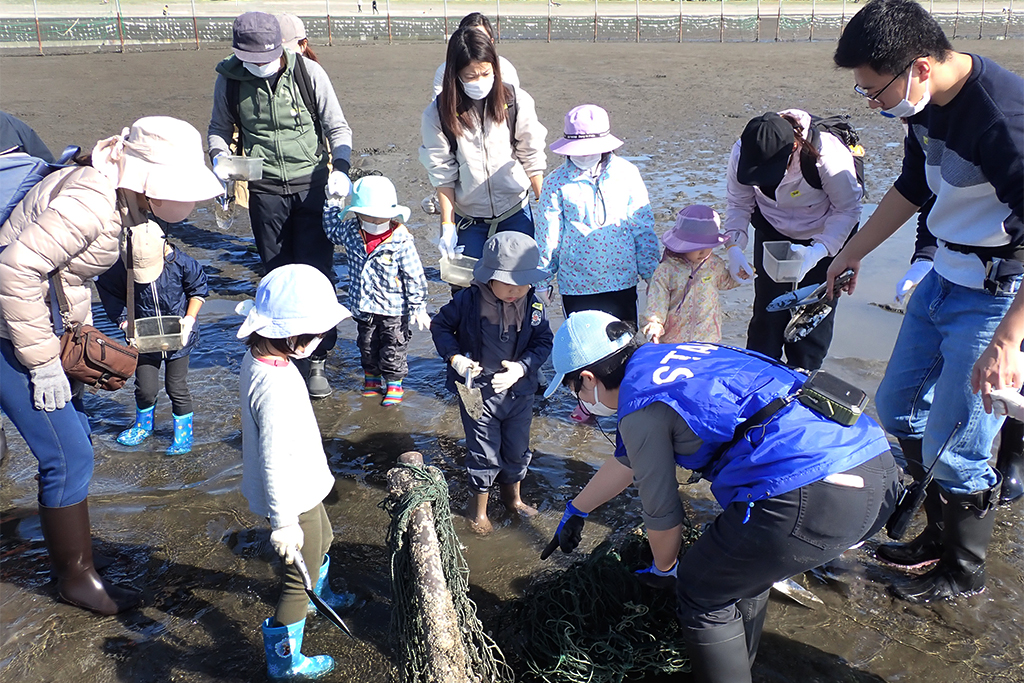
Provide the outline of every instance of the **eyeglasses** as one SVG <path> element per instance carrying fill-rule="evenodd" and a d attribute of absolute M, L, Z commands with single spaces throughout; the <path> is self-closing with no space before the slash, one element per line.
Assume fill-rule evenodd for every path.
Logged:
<path fill-rule="evenodd" d="M 898 72 L 887 84 L 873 95 L 859 86 L 860 85 L 854 85 L 854 89 L 856 93 L 864 97 L 877 102 L 879 96 L 909 69 L 920 57 L 916 57 L 903 69 Z"/>

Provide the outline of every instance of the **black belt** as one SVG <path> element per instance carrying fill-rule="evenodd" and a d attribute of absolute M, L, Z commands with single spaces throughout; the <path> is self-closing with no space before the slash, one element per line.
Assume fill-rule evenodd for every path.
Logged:
<path fill-rule="evenodd" d="M 1011 245 L 1007 245 L 995 247 L 986 247 L 969 245 L 965 245 L 944 241 L 941 243 L 948 249 L 955 252 L 965 254 L 972 254 L 977 256 L 986 264 L 996 258 L 1008 260 L 1024 262 L 1024 244 L 1015 246 Z"/>

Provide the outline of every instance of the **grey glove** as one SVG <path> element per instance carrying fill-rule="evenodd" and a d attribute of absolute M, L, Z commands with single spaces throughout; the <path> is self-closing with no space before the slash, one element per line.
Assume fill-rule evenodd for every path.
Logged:
<path fill-rule="evenodd" d="M 64 407 L 72 398 L 71 386 L 62 366 L 59 356 L 45 364 L 30 370 L 30 379 L 33 389 L 33 402 L 35 409 L 50 412 Z"/>

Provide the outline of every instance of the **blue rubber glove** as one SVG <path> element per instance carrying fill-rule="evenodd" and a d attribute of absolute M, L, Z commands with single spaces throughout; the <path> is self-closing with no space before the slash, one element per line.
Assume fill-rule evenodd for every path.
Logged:
<path fill-rule="evenodd" d="M 678 561 L 676 561 L 670 569 L 664 572 L 657 568 L 653 561 L 650 567 L 635 572 L 637 579 L 643 584 L 652 588 L 665 590 L 674 589 L 677 575 Z"/>
<path fill-rule="evenodd" d="M 551 541 L 541 554 L 541 560 L 545 560 L 553 553 L 555 549 L 560 547 L 564 553 L 571 553 L 580 543 L 585 519 L 590 514 L 579 511 L 570 500 L 566 505 L 566 509 Z"/>

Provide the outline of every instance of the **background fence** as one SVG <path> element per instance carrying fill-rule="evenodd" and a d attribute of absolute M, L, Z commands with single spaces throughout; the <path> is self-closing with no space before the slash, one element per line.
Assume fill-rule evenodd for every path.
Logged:
<path fill-rule="evenodd" d="M 634 15 L 623 15 L 621 2 L 606 14 L 595 0 L 593 14 L 580 14 L 578 4 L 573 16 L 551 15 L 556 3 L 549 2 L 547 15 L 500 14 L 500 3 L 490 13 L 501 40 L 660 42 L 706 41 L 736 42 L 836 40 L 858 5 L 831 3 L 817 11 L 814 1 L 787 8 L 783 2 L 732 7 L 726 2 L 715 3 L 717 11 L 707 3 L 680 3 L 678 16 L 669 13 L 641 14 L 639 0 Z M 194 0 L 190 16 L 124 16 L 116 0 L 106 16 L 72 17 L 34 16 L 0 18 L 0 49 L 36 50 L 96 47 L 123 51 L 128 46 L 158 46 L 199 49 L 203 45 L 230 43 L 233 16 L 197 16 Z M 422 40 L 443 41 L 455 29 L 462 13 L 450 15 L 434 16 L 393 16 L 388 2 L 381 0 L 381 14 L 331 16 L 328 0 L 321 15 L 301 14 L 310 42 L 315 45 L 369 41 L 405 42 Z M 1007 5 L 986 11 L 985 3 L 962 10 L 932 12 L 949 36 L 955 39 L 1024 39 L 1024 13 L 1014 13 L 1012 0 Z"/>

